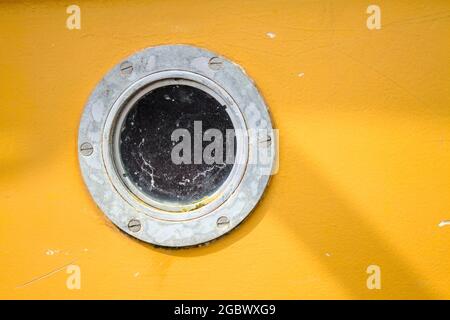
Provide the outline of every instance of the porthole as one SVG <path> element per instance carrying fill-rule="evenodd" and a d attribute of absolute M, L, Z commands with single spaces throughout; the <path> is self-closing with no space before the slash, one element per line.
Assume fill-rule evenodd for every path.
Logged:
<path fill-rule="evenodd" d="M 161 246 L 176 247 L 192 246 L 210 241 L 228 232 L 242 222 L 257 204 L 265 189 L 274 166 L 275 154 L 275 140 L 270 117 L 264 101 L 253 83 L 240 67 L 224 58 L 203 49 L 182 45 L 152 47 L 132 55 L 112 69 L 97 85 L 86 104 L 79 127 L 79 161 L 84 180 L 94 200 L 109 219 L 127 233 L 146 242 Z"/>

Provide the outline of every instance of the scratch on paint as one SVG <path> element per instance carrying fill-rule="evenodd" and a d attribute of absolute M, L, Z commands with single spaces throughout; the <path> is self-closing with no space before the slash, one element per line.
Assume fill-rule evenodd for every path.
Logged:
<path fill-rule="evenodd" d="M 22 288 L 49 277 L 61 271 L 66 268 L 66 267 L 75 263 L 77 261 L 75 260 L 66 264 L 43 275 L 35 278 L 23 284 L 16 287 L 17 288 Z"/>

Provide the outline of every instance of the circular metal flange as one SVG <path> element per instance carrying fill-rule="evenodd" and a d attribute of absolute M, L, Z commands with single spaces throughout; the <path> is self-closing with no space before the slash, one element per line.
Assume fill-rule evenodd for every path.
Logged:
<path fill-rule="evenodd" d="M 159 246 L 174 247 L 192 246 L 213 240 L 230 231 L 245 219 L 260 199 L 266 187 L 275 162 L 275 137 L 267 107 L 252 81 L 239 66 L 207 50 L 185 45 L 165 45 L 146 49 L 131 56 L 115 66 L 97 85 L 86 104 L 80 123 L 78 139 L 80 166 L 84 180 L 94 200 L 109 219 L 121 229 L 136 238 Z M 182 205 L 154 200 L 141 192 L 125 176 L 118 152 L 118 132 L 128 111 L 135 101 L 150 91 L 163 86 L 174 83 L 192 86 L 207 92 L 224 106 L 236 130 L 236 157 L 231 172 L 224 183 L 211 195 L 195 203 Z M 261 162 L 261 150 L 264 155 Z"/>

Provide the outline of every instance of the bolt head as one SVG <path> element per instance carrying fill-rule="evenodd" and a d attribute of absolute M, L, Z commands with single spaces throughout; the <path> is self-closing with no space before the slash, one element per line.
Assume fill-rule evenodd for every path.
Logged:
<path fill-rule="evenodd" d="M 128 224 L 128 229 L 133 232 L 137 232 L 140 231 L 141 227 L 141 222 L 137 219 L 131 219 Z"/>
<path fill-rule="evenodd" d="M 270 146 L 272 143 L 272 137 L 268 135 L 266 136 L 260 140 L 259 141 L 260 144 L 264 147 L 270 147 Z"/>
<path fill-rule="evenodd" d="M 81 155 L 85 156 L 89 156 L 92 155 L 93 151 L 93 147 L 91 143 L 86 142 L 80 145 L 80 151 Z"/>
<path fill-rule="evenodd" d="M 221 69 L 223 66 L 223 60 L 221 58 L 217 57 L 214 57 L 210 59 L 208 63 L 209 68 L 216 71 Z"/>
<path fill-rule="evenodd" d="M 128 61 L 124 61 L 120 66 L 120 72 L 123 77 L 127 77 L 132 73 L 134 68 L 133 67 L 132 63 Z"/>
<path fill-rule="evenodd" d="M 228 228 L 230 223 L 230 221 L 228 217 L 222 216 L 218 218 L 217 223 L 217 227 L 220 228 L 225 229 L 223 228 Z"/>

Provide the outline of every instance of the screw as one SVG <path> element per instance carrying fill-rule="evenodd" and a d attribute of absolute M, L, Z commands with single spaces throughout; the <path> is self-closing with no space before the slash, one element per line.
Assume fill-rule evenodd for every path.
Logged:
<path fill-rule="evenodd" d="M 218 218 L 217 223 L 217 227 L 222 228 L 227 228 L 229 226 L 230 222 L 230 221 L 227 217 L 223 216 L 222 216 Z"/>
<path fill-rule="evenodd" d="M 223 66 L 223 62 L 221 58 L 217 57 L 214 57 L 209 60 L 208 64 L 210 68 L 210 69 L 215 70 L 220 70 Z"/>
<path fill-rule="evenodd" d="M 141 227 L 141 222 L 139 220 L 135 219 L 131 219 L 128 224 L 129 231 L 136 232 L 140 231 Z"/>
<path fill-rule="evenodd" d="M 130 75 L 132 73 L 133 69 L 133 65 L 128 61 L 124 61 L 120 66 L 120 71 L 122 76 L 126 77 Z"/>
<path fill-rule="evenodd" d="M 90 143 L 86 142 L 82 144 L 81 143 L 80 149 L 80 153 L 84 156 L 88 156 L 92 155 L 93 151 L 93 147 Z"/>
<path fill-rule="evenodd" d="M 271 144 L 272 140 L 271 136 L 267 136 L 265 140 L 261 140 L 258 142 L 262 144 L 266 143 L 265 147 L 266 145 L 268 148 Z"/>

